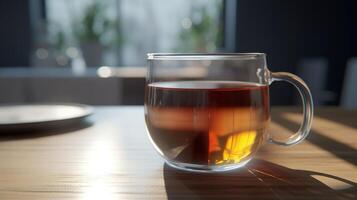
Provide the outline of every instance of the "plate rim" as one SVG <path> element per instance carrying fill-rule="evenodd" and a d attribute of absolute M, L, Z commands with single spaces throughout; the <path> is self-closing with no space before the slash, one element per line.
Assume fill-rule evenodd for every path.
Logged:
<path fill-rule="evenodd" d="M 0 104 L 0 110 L 1 108 L 1 107 L 18 106 L 64 106 L 68 106 L 80 108 L 83 110 L 83 114 L 78 116 L 59 119 L 54 119 L 38 121 L 26 122 L 3 123 L 0 122 L 0 127 L 12 126 L 21 125 L 29 125 L 34 124 L 34 125 L 38 124 L 55 122 L 59 122 L 69 120 L 73 120 L 78 119 L 85 118 L 92 115 L 94 113 L 94 109 L 93 106 L 77 103 L 24 103 L 16 104 L 18 103 L 11 104 L 13 103 L 8 103 L 6 104 Z"/>

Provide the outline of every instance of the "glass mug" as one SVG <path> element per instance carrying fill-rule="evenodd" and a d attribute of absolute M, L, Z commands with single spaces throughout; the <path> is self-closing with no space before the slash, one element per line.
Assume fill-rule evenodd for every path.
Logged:
<path fill-rule="evenodd" d="M 154 54 L 148 54 L 148 67 L 145 92 L 145 118 L 150 140 L 158 152 L 170 166 L 185 170 L 207 172 L 227 171 L 244 166 L 254 155 L 265 140 L 275 144 L 286 146 L 294 145 L 306 138 L 311 128 L 313 113 L 313 103 L 311 94 L 306 84 L 298 77 L 292 74 L 284 72 L 269 72 L 266 63 L 266 55 L 262 53 L 207 54 Z M 299 130 L 285 141 L 277 140 L 267 133 L 267 128 L 270 121 L 269 86 L 273 81 L 286 81 L 295 86 L 301 95 L 303 108 L 303 121 Z"/>

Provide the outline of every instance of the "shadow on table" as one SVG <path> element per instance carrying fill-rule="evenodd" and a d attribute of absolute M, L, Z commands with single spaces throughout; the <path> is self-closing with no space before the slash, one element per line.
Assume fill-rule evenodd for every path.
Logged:
<path fill-rule="evenodd" d="M 64 134 L 68 133 L 87 128 L 93 125 L 94 124 L 90 121 L 86 120 L 71 120 L 73 121 L 65 122 L 59 122 L 47 123 L 46 126 L 40 125 L 42 126 L 33 126 L 29 125 L 28 127 L 24 126 L 20 128 L 21 129 L 15 127 L 8 129 L 9 128 L 3 129 L 0 128 L 0 142 L 3 141 L 18 140 L 43 137 L 54 135 Z"/>
<path fill-rule="evenodd" d="M 345 126 L 349 126 L 351 128 L 357 129 L 357 124 L 355 119 L 356 119 L 357 114 L 357 110 L 350 110 L 341 108 L 341 110 L 338 110 L 334 112 L 330 111 L 331 112 L 323 112 L 323 110 L 316 110 L 315 114 L 313 114 L 317 117 L 323 118 L 341 124 Z"/>
<path fill-rule="evenodd" d="M 307 140 L 313 144 L 331 153 L 337 157 L 342 159 L 347 162 L 351 163 L 353 166 L 357 165 L 357 158 L 355 155 L 357 154 L 357 150 L 354 148 L 338 141 L 326 136 L 321 132 L 312 129 L 311 128 L 309 136 L 305 139 Z M 274 115 L 273 117 L 273 121 L 282 126 L 294 132 L 299 129 L 300 124 L 289 120 L 284 117 L 281 115 Z"/>
<path fill-rule="evenodd" d="M 357 187 L 356 183 L 337 177 L 330 175 L 316 172 L 290 169 L 270 162 L 255 159 L 244 168 L 232 172 L 226 173 L 207 174 L 187 172 L 178 170 L 171 167 L 166 164 L 164 166 L 164 180 L 168 199 L 306 199 L 357 199 Z M 336 180 L 348 185 L 347 189 L 339 190 L 333 190 L 321 182 L 311 176 L 321 176 Z"/>
<path fill-rule="evenodd" d="M 357 129 L 356 116 L 357 118 L 357 109 L 346 109 L 342 107 L 338 108 L 339 109 L 332 107 L 321 107 L 321 109 L 315 109 L 314 112 L 314 118 L 316 117 L 327 120 L 332 121 L 339 124 L 350 127 L 350 128 Z M 279 110 L 272 109 L 271 113 L 274 119 L 275 116 L 282 116 L 282 113 L 290 113 L 302 115 L 302 109 L 300 108 L 290 107 L 286 107 L 286 108 L 282 110 L 277 109 Z"/>

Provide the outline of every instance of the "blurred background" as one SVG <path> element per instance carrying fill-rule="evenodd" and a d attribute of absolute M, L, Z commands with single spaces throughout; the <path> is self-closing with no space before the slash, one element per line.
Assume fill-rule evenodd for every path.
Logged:
<path fill-rule="evenodd" d="M 139 105 L 143 104 L 146 69 L 146 54 L 150 52 L 263 52 L 267 54 L 269 68 L 273 71 L 285 71 L 295 73 L 304 79 L 310 87 L 315 101 L 315 105 L 338 105 L 348 108 L 357 108 L 357 1 L 353 0 L 263 0 L 171 0 L 167 1 L 151 0 L 29 0 L 0 1 L 0 103 L 22 103 L 65 102 L 84 103 L 94 105 Z M 271 90 L 271 100 L 273 105 L 292 105 L 299 104 L 300 100 L 292 88 L 285 83 L 275 83 Z"/>

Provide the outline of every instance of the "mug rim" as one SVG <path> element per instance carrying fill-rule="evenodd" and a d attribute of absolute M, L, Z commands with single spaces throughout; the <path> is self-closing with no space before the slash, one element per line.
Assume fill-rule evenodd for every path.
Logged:
<path fill-rule="evenodd" d="M 260 58 L 265 59 L 266 55 L 267 54 L 263 53 L 254 52 L 252 53 L 148 53 L 147 56 L 147 60 L 251 60 L 258 59 Z"/>

